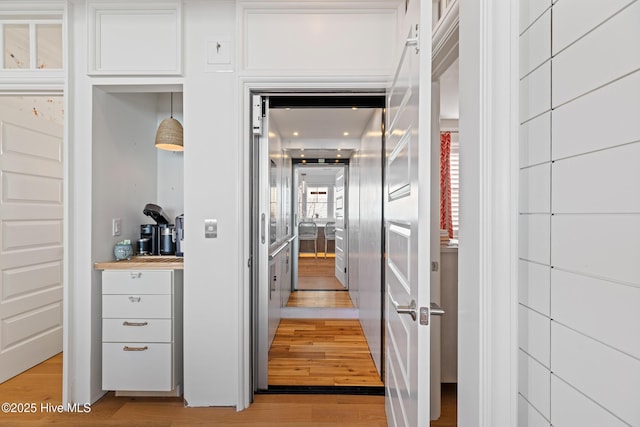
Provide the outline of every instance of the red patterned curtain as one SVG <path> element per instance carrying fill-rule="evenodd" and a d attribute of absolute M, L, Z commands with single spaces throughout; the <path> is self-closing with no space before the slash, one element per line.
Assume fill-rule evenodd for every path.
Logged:
<path fill-rule="evenodd" d="M 440 221 L 440 230 L 446 230 L 450 239 L 453 238 L 452 209 L 451 204 L 451 190 L 450 167 L 451 135 L 449 132 L 442 132 L 440 136 Z"/>

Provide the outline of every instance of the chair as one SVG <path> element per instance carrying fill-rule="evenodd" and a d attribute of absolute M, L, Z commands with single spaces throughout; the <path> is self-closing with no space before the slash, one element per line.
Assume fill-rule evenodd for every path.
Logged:
<path fill-rule="evenodd" d="M 327 244 L 328 240 L 333 240 L 335 243 L 335 222 L 327 222 L 324 229 L 324 242 L 325 246 L 324 251 L 324 257 L 326 260 L 327 248 Z M 335 250 L 334 248 L 334 252 L 335 254 Z"/>
<path fill-rule="evenodd" d="M 318 234 L 317 225 L 313 222 L 300 222 L 298 226 L 298 237 L 299 241 L 313 241 L 314 243 L 315 258 L 317 259 L 317 240 Z"/>

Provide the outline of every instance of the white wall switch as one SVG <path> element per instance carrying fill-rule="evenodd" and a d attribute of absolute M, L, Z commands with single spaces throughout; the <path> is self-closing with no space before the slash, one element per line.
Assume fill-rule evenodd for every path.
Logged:
<path fill-rule="evenodd" d="M 121 219 L 119 218 L 117 218 L 112 220 L 112 236 L 120 236 L 121 234 Z"/>
<path fill-rule="evenodd" d="M 217 220 L 213 219 L 205 219 L 205 238 L 217 238 Z"/>

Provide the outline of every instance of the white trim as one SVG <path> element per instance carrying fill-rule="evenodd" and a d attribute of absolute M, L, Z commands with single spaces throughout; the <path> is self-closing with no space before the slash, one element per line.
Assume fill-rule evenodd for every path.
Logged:
<path fill-rule="evenodd" d="M 450 66 L 458 56 L 459 34 L 459 0 L 453 0 L 446 11 L 445 15 L 438 22 L 432 32 L 432 79 L 434 80 L 440 77 Z"/>
<path fill-rule="evenodd" d="M 236 9 L 237 36 L 238 44 L 236 61 L 238 73 L 242 77 L 249 77 L 254 76 L 259 79 L 268 78 L 274 79 L 280 76 L 291 76 L 294 80 L 297 75 L 309 74 L 309 70 L 301 69 L 255 69 L 247 67 L 247 51 L 246 47 L 247 37 L 247 17 L 252 14 L 267 14 L 304 12 L 306 14 L 322 13 L 345 14 L 380 14 L 399 15 L 399 8 L 386 1 L 352 0 L 348 1 L 338 0 L 305 1 L 297 0 L 265 1 L 247 0 L 239 0 Z M 319 76 L 327 76 L 328 82 L 334 75 L 341 74 L 359 80 L 363 70 L 336 69 L 328 70 L 315 70 L 314 73 Z M 387 69 L 366 70 L 367 74 L 378 80 L 386 78 L 387 74 L 393 71 L 391 67 Z"/>
<path fill-rule="evenodd" d="M 509 0 L 480 0 L 476 2 L 462 2 L 460 9 L 461 20 L 460 44 L 461 96 L 460 131 L 462 178 L 466 188 L 461 188 L 461 203 L 464 207 L 461 220 L 459 270 L 460 319 L 459 356 L 459 424 L 497 427 L 517 425 L 517 357 L 517 310 L 517 174 L 517 72 L 517 3 Z"/>
<path fill-rule="evenodd" d="M 87 68 L 88 75 L 181 75 L 183 67 L 183 47 L 182 2 L 175 0 L 138 0 L 131 2 L 107 2 L 103 0 L 87 0 L 87 14 L 86 18 L 88 47 L 87 56 L 88 61 Z M 110 67 L 100 62 L 100 51 L 102 42 L 100 35 L 101 16 L 112 15 L 166 15 L 173 16 L 175 21 L 175 37 L 176 49 L 173 53 L 176 68 L 170 69 L 157 69 L 140 66 L 140 68 L 127 67 L 126 69 Z"/>

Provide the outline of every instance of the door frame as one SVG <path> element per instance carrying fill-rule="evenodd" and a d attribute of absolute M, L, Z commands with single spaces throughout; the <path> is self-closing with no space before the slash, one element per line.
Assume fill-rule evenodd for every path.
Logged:
<path fill-rule="evenodd" d="M 239 327 L 238 352 L 240 356 L 237 395 L 237 410 L 247 409 L 253 400 L 254 390 L 258 380 L 253 361 L 253 355 L 257 341 L 254 337 L 254 305 L 252 294 L 255 280 L 259 280 L 255 275 L 255 261 L 252 257 L 254 242 L 251 241 L 254 228 L 252 221 L 253 208 L 254 162 L 254 158 L 252 124 L 253 95 L 270 96 L 270 94 L 303 94 L 307 95 L 338 94 L 384 94 L 387 84 L 386 80 L 349 80 L 333 78 L 307 80 L 294 78 L 290 82 L 284 83 L 278 78 L 253 79 L 249 78 L 240 78 L 240 100 L 239 104 L 240 132 L 242 142 L 241 159 L 242 168 L 239 172 L 239 181 L 243 190 L 240 212 L 244 212 L 242 233 L 241 256 L 247 263 L 241 262 L 242 270 L 240 274 L 243 283 L 238 287 L 239 315 L 238 323 Z M 344 172 L 349 173 L 346 166 Z"/>
<path fill-rule="evenodd" d="M 333 163 L 313 163 L 303 164 L 294 162 L 292 166 L 292 176 L 291 185 L 294 190 L 298 188 L 299 182 L 296 173 L 296 169 L 305 168 L 311 169 L 315 167 L 324 167 L 343 168 L 347 176 L 349 169 L 349 163 L 331 164 Z M 298 290 L 298 268 L 299 246 L 297 238 L 292 246 L 292 291 Z M 297 234 L 297 227 L 300 220 L 296 215 L 298 201 L 297 191 L 292 191 L 291 214 L 294 231 L 295 229 Z M 349 209 L 345 207 L 345 220 L 348 220 Z M 348 281 L 344 290 L 349 290 Z M 348 182 L 344 186 L 348 188 Z M 332 194 L 335 196 L 335 189 Z"/>
<path fill-rule="evenodd" d="M 459 136 L 461 141 L 473 141 L 472 145 L 461 143 L 461 182 L 467 183 L 464 189 L 461 185 L 460 239 L 465 241 L 459 250 L 458 422 L 462 425 L 493 426 L 517 426 L 517 376 L 518 238 L 518 89 L 519 3 L 508 0 L 460 1 L 460 121 Z"/>

